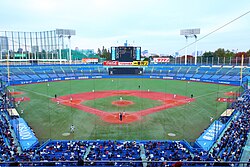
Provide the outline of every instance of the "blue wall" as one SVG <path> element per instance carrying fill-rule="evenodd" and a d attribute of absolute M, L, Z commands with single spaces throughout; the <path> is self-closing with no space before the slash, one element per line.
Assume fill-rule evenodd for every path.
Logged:
<path fill-rule="evenodd" d="M 238 86 L 240 85 L 240 81 L 227 81 L 219 80 L 205 79 L 201 79 L 186 77 L 171 77 L 167 76 L 149 75 L 109 75 L 88 75 L 84 76 L 66 77 L 51 78 L 47 79 L 32 80 L 26 81 L 11 81 L 11 85 L 25 84 L 38 83 L 44 82 L 59 81 L 69 80 L 82 79 L 93 79 L 112 78 L 138 78 L 157 79 L 174 80 L 183 80 L 188 81 L 203 82 L 219 84 L 233 85 Z"/>

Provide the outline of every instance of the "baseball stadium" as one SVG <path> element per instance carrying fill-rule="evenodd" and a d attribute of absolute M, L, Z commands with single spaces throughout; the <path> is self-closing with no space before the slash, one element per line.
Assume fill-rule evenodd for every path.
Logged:
<path fill-rule="evenodd" d="M 110 59 L 105 59 L 94 53 L 87 54 L 77 50 L 70 49 L 71 36 L 77 35 L 75 30 L 65 29 L 57 29 L 52 31 L 34 32 L 24 32 L 8 31 L 0 32 L 1 57 L 0 80 L 1 92 L 0 103 L 1 109 L 0 166 L 10 166 L 14 165 L 27 166 L 134 166 L 138 167 L 175 166 L 248 166 L 250 152 L 249 125 L 250 115 L 250 59 L 249 54 L 243 52 L 240 56 L 226 57 L 183 56 L 175 57 L 153 57 L 149 59 L 143 58 L 140 46 L 110 46 Z"/>

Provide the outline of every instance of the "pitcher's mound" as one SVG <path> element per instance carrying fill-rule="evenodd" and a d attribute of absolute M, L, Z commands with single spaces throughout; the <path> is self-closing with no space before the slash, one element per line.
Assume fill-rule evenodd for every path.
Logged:
<path fill-rule="evenodd" d="M 120 107 L 123 106 L 121 107 L 132 105 L 134 104 L 134 102 L 127 100 L 116 100 L 118 101 L 113 101 L 112 104 L 113 105 Z"/>

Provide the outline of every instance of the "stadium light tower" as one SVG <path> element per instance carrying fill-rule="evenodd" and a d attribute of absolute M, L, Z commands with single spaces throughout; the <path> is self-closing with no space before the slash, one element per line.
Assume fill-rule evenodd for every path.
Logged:
<path fill-rule="evenodd" d="M 187 56 L 188 42 L 188 38 L 193 38 L 194 36 L 195 40 L 195 45 L 196 43 L 195 52 L 195 66 L 197 63 L 197 34 L 200 34 L 200 28 L 195 28 L 197 29 L 186 29 L 180 30 L 180 35 L 184 35 L 186 39 L 185 55 L 185 66 L 187 63 Z"/>
<path fill-rule="evenodd" d="M 69 62 L 71 65 L 72 59 L 71 50 L 70 46 L 71 48 L 71 42 L 70 40 L 72 35 L 76 35 L 76 31 L 75 30 L 67 29 L 56 29 L 56 34 L 60 37 L 58 38 L 62 38 L 62 48 L 64 47 L 63 44 L 64 46 L 63 42 L 63 38 L 66 37 L 68 38 L 69 46 L 68 44 L 69 48 L 68 48 L 69 50 Z M 60 65 L 61 63 L 61 51 L 59 47 Z"/>
<path fill-rule="evenodd" d="M 60 39 L 64 36 L 60 35 L 59 34 L 59 38 L 57 39 L 59 39 L 58 43 L 59 51 L 59 55 L 60 65 L 61 63 L 61 50 L 60 41 L 63 39 Z"/>

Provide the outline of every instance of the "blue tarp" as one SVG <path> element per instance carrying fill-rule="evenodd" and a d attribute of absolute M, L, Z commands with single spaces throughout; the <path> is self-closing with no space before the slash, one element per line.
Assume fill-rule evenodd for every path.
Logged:
<path fill-rule="evenodd" d="M 218 138 L 221 133 L 225 127 L 225 124 L 222 124 L 219 120 L 218 122 L 217 120 L 213 122 L 209 127 L 196 141 L 196 143 L 205 150 L 208 151 L 212 147 L 214 143 Z"/>
<path fill-rule="evenodd" d="M 27 150 L 31 148 L 38 143 L 38 140 L 34 134 L 31 129 L 24 120 L 24 119 L 20 118 L 18 118 L 11 120 L 11 122 L 12 125 L 18 140 L 21 146 L 22 150 Z"/>

